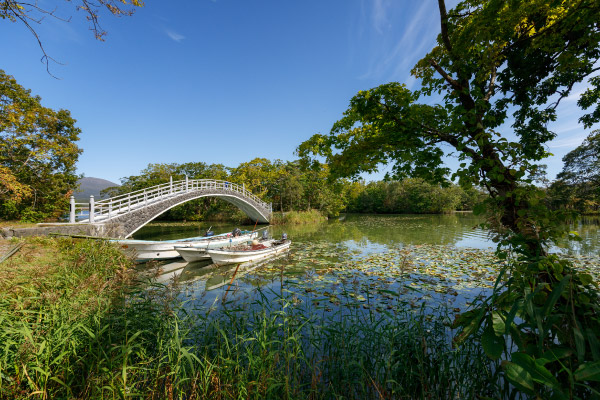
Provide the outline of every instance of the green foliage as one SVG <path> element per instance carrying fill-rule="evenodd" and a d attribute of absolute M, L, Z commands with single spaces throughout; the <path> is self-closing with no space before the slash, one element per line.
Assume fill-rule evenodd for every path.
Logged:
<path fill-rule="evenodd" d="M 463 314 L 454 321 L 454 328 L 460 327 L 462 331 L 454 340 L 459 344 L 476 334 L 480 335 L 483 348 L 491 359 L 504 358 L 502 365 L 506 378 L 519 390 L 539 398 L 573 398 L 582 399 L 593 398 L 600 393 L 598 366 L 600 362 L 600 344 L 598 340 L 600 329 L 600 305 L 598 287 L 589 274 L 577 271 L 570 262 L 561 259 L 555 255 L 534 258 L 519 257 L 510 261 L 510 278 L 500 285 L 500 276 L 493 295 L 468 313 Z"/>
<path fill-rule="evenodd" d="M 353 212 L 380 213 L 412 213 L 416 214 L 437 213 L 447 213 L 459 210 L 471 210 L 473 206 L 483 199 L 484 195 L 476 189 L 472 188 L 465 190 L 453 184 L 447 187 L 428 183 L 420 178 L 395 181 L 371 182 L 367 184 L 359 182 L 349 198 L 348 211 Z"/>
<path fill-rule="evenodd" d="M 329 135 L 316 135 L 299 146 L 298 151 L 304 159 L 313 154 L 325 157 L 335 175 L 357 177 L 360 172 L 374 172 L 381 163 L 391 163 L 394 178 L 418 177 L 434 182 L 443 182 L 448 171 L 441 162 L 446 149 L 456 154 L 462 163 L 454 175 L 465 188 L 473 185 L 485 187 L 493 200 L 493 213 L 499 212 L 499 225 L 515 234 L 533 235 L 526 244 L 535 247 L 535 222 L 520 216 L 520 211 L 536 206 L 529 201 L 526 177 L 538 168 L 534 163 L 547 156 L 544 144 L 555 136 L 547 127 L 547 123 L 555 119 L 557 103 L 570 94 L 572 86 L 592 74 L 600 54 L 600 35 L 596 27 L 600 6 L 593 0 L 548 3 L 544 1 L 510 2 L 491 0 L 470 0 L 459 3 L 455 9 L 447 12 L 444 1 L 440 1 L 441 30 L 437 44 L 415 67 L 411 73 L 422 82 L 422 88 L 414 93 L 401 84 L 393 82 L 360 92 L 352 98 L 343 118 L 334 124 Z M 517 140 L 511 141 L 496 130 L 507 121 L 509 108 L 515 117 L 513 127 Z M 440 94 L 443 102 L 437 104 L 419 103 L 419 98 Z"/>
<path fill-rule="evenodd" d="M 600 131 L 596 130 L 591 133 L 582 144 L 563 157 L 564 166 L 562 172 L 558 174 L 557 179 L 549 188 L 549 196 L 554 207 L 559 208 L 572 208 L 583 213 L 597 213 L 600 206 Z"/>
<path fill-rule="evenodd" d="M 274 213 L 270 222 L 272 226 L 273 225 L 292 225 L 313 224 L 317 224 L 326 220 L 327 218 L 322 215 L 319 211 L 315 210 L 311 210 L 309 211 L 293 211 L 277 213 Z"/>
<path fill-rule="evenodd" d="M 31 95 L 30 91 L 19 85 L 14 78 L 0 71 L 0 201 L 3 205 L 0 209 L 0 218 L 9 219 L 18 219 L 23 218 L 29 221 L 39 221 L 49 218 L 55 218 L 68 208 L 68 199 L 76 185 L 75 163 L 81 151 L 75 143 L 79 138 L 80 129 L 75 126 L 75 121 L 67 110 L 56 111 L 42 106 L 40 97 Z"/>

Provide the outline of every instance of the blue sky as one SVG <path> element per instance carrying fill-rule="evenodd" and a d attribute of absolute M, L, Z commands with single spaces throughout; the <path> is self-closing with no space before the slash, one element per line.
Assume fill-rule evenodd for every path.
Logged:
<path fill-rule="evenodd" d="M 78 162 L 78 173 L 119 182 L 120 178 L 137 174 L 150 163 L 190 162 L 221 163 L 232 167 L 256 157 L 289 160 L 295 159 L 294 148 L 315 133 L 327 133 L 346 108 L 351 97 L 358 91 L 391 81 L 400 81 L 415 89 L 419 85 L 410 75 L 410 68 L 434 45 L 439 29 L 437 1 L 377 0 L 193 0 L 149 1 L 131 17 L 102 16 L 101 25 L 108 33 L 105 42 L 95 41 L 82 12 L 74 11 L 71 4 L 63 1 L 56 14 L 72 18 L 70 23 L 47 18 L 36 28 L 48 54 L 62 64 L 50 63 L 51 72 L 61 79 L 52 78 L 40 62 L 41 52 L 32 34 L 22 24 L 0 23 L 0 37 L 11 39 L 0 41 L 1 68 L 39 96 L 46 107 L 70 109 L 82 132 L 79 144 L 84 151 Z M 559 134 L 548 148 L 555 155 L 546 161 L 551 179 L 561 170 L 563 156 L 582 142 L 589 132 L 577 124 L 576 96 L 572 96 L 561 104 L 558 121 L 550 127 Z M 379 179 L 389 168 L 384 166 L 372 179 Z M 575 88 L 575 94 L 586 88 L 584 84 Z M 57 4 L 46 0 L 42 4 Z"/>

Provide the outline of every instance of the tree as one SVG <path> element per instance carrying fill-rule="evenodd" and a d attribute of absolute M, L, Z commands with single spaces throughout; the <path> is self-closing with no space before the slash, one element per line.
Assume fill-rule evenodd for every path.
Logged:
<path fill-rule="evenodd" d="M 264 200 L 266 197 L 270 188 L 274 185 L 277 177 L 277 166 L 273 164 L 270 160 L 263 158 L 255 158 L 248 162 L 241 163 L 240 165 L 232 169 L 231 178 L 234 182 L 241 184 L 245 184 L 246 189 L 251 191 L 255 195 Z"/>
<path fill-rule="evenodd" d="M 557 181 L 553 183 L 550 189 L 551 196 L 554 198 L 559 198 L 559 203 L 563 206 L 573 206 L 581 212 L 596 211 L 600 203 L 600 130 L 595 130 L 587 137 L 581 145 L 567 154 L 562 160 L 564 163 L 563 170 L 557 176 Z"/>
<path fill-rule="evenodd" d="M 44 48 L 42 42 L 33 25 L 42 23 L 45 17 L 50 17 L 65 21 L 69 21 L 71 17 L 64 17 L 59 14 L 55 5 L 47 6 L 40 2 L 27 2 L 12 0 L 0 0 L 0 18 L 12 22 L 18 22 L 23 23 L 36 39 L 43 54 L 42 60 L 48 64 L 49 57 Z M 101 11 L 105 10 L 116 16 L 132 15 L 134 11 L 134 7 L 139 7 L 143 6 L 143 1 L 139 0 L 80 0 L 73 2 L 69 0 L 68 3 L 74 4 L 77 11 L 82 11 L 85 15 L 90 24 L 90 28 L 97 39 L 102 41 L 107 33 L 101 26 L 99 20 Z"/>
<path fill-rule="evenodd" d="M 277 183 L 277 192 L 274 198 L 280 198 L 280 207 L 281 211 L 285 211 L 285 206 L 287 206 L 287 210 L 299 210 L 299 206 L 305 193 L 302 183 L 302 175 L 299 170 L 297 162 L 288 162 L 283 166 L 278 174 Z"/>
<path fill-rule="evenodd" d="M 509 355 L 511 361 L 503 363 L 505 375 L 518 390 L 541 397 L 588 397 L 599 390 L 591 371 L 598 367 L 596 353 L 599 329 L 600 300 L 589 275 L 574 270 L 568 262 L 546 252 L 550 242 L 565 234 L 561 221 L 564 213 L 551 211 L 543 203 L 544 195 L 526 177 L 536 173 L 537 162 L 547 156 L 544 144 L 556 136 L 546 125 L 556 119 L 557 105 L 570 94 L 574 85 L 589 77 L 590 86 L 577 103 L 585 110 L 592 109 L 579 120 L 588 126 L 600 120 L 600 76 L 593 76 L 600 68 L 600 3 L 596 0 L 465 0 L 448 12 L 444 0 L 438 0 L 441 30 L 436 45 L 412 70 L 412 75 L 421 81 L 422 87 L 416 91 L 394 82 L 360 92 L 351 99 L 349 107 L 328 135 L 316 134 L 298 147 L 300 156 L 320 155 L 326 158 L 336 176 L 356 176 L 360 173 L 376 171 L 380 163 L 392 163 L 394 177 L 414 176 L 441 183 L 448 171 L 441 161 L 447 149 L 456 153 L 462 162 L 455 174 L 462 186 L 481 185 L 490 195 L 485 208 L 490 227 L 500 242 L 514 252 L 508 253 L 499 248 L 499 257 L 512 256 L 507 282 L 478 308 L 462 315 L 454 324 L 463 331 L 456 339 L 459 343 L 476 332 L 483 332 L 481 343 L 490 357 L 498 358 L 502 352 L 510 350 L 505 341 L 507 334 L 520 352 Z M 516 139 L 502 134 L 510 114 L 515 118 L 511 126 Z M 441 95 L 441 102 L 434 105 L 418 102 L 425 96 L 431 104 L 433 95 Z M 559 355 L 558 344 L 574 350 Z M 515 314 L 522 318 L 518 325 L 514 322 Z"/>
<path fill-rule="evenodd" d="M 595 130 L 587 137 L 581 145 L 564 156 L 562 160 L 564 163 L 563 169 L 557 178 L 566 181 L 571 184 L 577 184 L 588 183 L 596 188 L 600 187 L 600 130 Z"/>
<path fill-rule="evenodd" d="M 75 143 L 79 138 L 80 129 L 75 126 L 75 121 L 67 110 L 56 111 L 42 106 L 40 96 L 31 96 L 31 91 L 20 86 L 13 77 L 0 70 L 0 205 L 0 217 L 7 219 L 21 218 L 36 221 L 51 217 L 56 217 L 67 208 L 69 194 L 76 188 L 77 176 L 75 172 L 75 164 L 81 151 Z"/>
<path fill-rule="evenodd" d="M 348 208 L 352 212 L 405 213 L 423 214 L 428 213 L 448 213 L 461 209 L 471 209 L 479 193 L 476 189 L 464 190 L 458 186 L 453 184 L 444 187 L 440 185 L 432 184 L 418 178 L 410 178 L 400 181 L 378 181 L 352 188 L 348 186 L 349 200 Z"/>

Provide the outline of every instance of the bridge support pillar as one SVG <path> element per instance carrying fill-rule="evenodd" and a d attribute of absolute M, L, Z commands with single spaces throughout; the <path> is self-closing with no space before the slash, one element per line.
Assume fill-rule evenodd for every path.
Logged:
<path fill-rule="evenodd" d="M 75 211 L 76 213 L 75 204 L 75 199 L 73 195 L 71 196 L 70 197 L 70 211 L 69 222 L 71 223 L 75 223 Z"/>
<path fill-rule="evenodd" d="M 89 222 L 92 223 L 94 222 L 94 211 L 95 207 L 94 200 L 94 196 L 92 195 L 90 195 L 89 210 Z"/>

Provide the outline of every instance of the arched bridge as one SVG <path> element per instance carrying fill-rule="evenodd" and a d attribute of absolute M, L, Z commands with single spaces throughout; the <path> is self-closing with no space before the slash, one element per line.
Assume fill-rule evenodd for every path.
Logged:
<path fill-rule="evenodd" d="M 195 180 L 186 180 L 171 182 L 110 198 L 97 201 L 91 195 L 89 203 L 75 203 L 72 197 L 71 202 L 70 223 L 93 225 L 101 229 L 96 229 L 97 234 L 102 236 L 123 237 L 128 237 L 161 214 L 170 209 L 185 202 L 203 197 L 218 197 L 238 207 L 253 221 L 257 221 L 261 223 L 269 223 L 272 212 L 272 205 L 261 200 L 241 185 L 226 181 L 205 179 Z M 81 218 L 81 211 L 89 211 L 89 216 L 85 214 L 85 219 L 76 222 L 77 217 Z"/>

